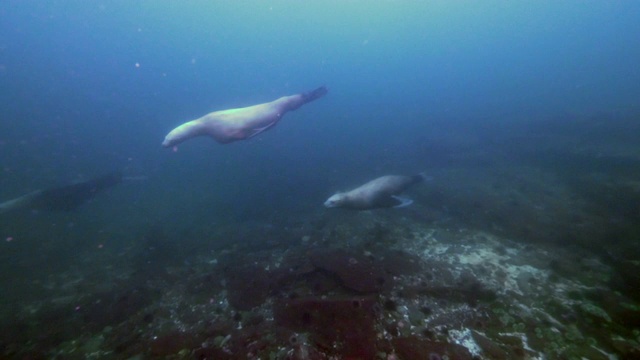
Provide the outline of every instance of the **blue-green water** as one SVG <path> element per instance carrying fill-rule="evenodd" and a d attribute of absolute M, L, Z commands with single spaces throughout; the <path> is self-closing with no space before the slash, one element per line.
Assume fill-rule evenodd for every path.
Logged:
<path fill-rule="evenodd" d="M 611 287 L 638 301 L 638 277 L 622 278 L 637 270 L 640 209 L 640 107 L 640 3 L 632 1 L 482 1 L 53 1 L 6 1 L 0 5 L 0 202 L 40 189 L 79 182 L 119 169 L 125 181 L 100 193 L 72 212 L 20 211 L 0 215 L 0 282 L 3 295 L 0 313 L 8 327 L 30 322 L 29 314 L 44 303 L 63 311 L 102 291 L 118 293 L 118 278 L 154 276 L 170 267 L 190 268 L 221 251 L 244 253 L 287 247 L 306 236 L 334 242 L 314 244 L 320 248 L 347 246 L 370 233 L 372 221 L 385 223 L 387 228 L 450 228 L 490 231 L 519 243 L 575 246 L 613 267 Z M 222 145 L 204 137 L 188 140 L 174 151 L 160 147 L 165 135 L 176 126 L 212 111 L 248 106 L 311 90 L 321 85 L 330 88 L 327 96 L 286 115 L 276 127 L 249 140 Z M 409 209 L 377 210 L 370 215 L 326 209 L 321 205 L 331 195 L 385 174 L 415 174 L 425 171 L 433 180 L 410 191 L 415 204 Z M 79 334 L 60 335 L 50 342 L 33 339 L 33 332 L 0 344 L 2 352 L 16 357 L 29 351 L 52 351 Z M 639 321 L 620 325 L 623 337 L 640 327 Z M 610 353 L 627 354 L 609 344 L 603 345 Z M 59 306 L 52 298 L 64 296 L 71 299 Z M 156 289 L 181 282 L 174 277 Z M 144 351 L 137 349 L 123 352 L 130 356 Z"/>

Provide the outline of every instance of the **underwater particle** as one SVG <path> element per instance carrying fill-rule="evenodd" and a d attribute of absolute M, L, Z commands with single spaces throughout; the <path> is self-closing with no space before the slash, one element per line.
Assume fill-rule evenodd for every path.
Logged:
<path fill-rule="evenodd" d="M 14 240 L 15 239 L 11 236 L 6 237 L 6 242 L 10 242 Z"/>

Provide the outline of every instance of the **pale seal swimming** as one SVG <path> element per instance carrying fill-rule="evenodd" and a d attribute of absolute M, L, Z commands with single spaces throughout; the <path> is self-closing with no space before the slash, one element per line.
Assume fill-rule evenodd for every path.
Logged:
<path fill-rule="evenodd" d="M 210 136 L 219 143 L 226 144 L 234 141 L 248 139 L 276 125 L 279 120 L 289 111 L 295 110 L 307 103 L 324 96 L 328 91 L 324 85 L 316 89 L 306 93 L 282 97 L 271 102 L 246 107 L 212 112 L 197 119 L 185 123 L 177 127 L 167 134 L 162 145 L 166 147 L 172 147 L 194 137 L 206 135 Z"/>
<path fill-rule="evenodd" d="M 343 208 L 360 210 L 364 210 L 376 208 L 403 207 L 410 205 L 413 201 L 410 199 L 398 196 L 398 194 L 415 184 L 423 181 L 428 178 L 422 173 L 414 176 L 392 175 L 388 175 L 377 178 L 368 182 L 361 186 L 346 192 L 340 192 L 335 194 L 325 201 L 324 206 L 328 208 Z"/>

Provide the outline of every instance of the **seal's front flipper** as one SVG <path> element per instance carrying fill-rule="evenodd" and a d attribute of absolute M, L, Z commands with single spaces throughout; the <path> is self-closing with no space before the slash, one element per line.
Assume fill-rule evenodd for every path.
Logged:
<path fill-rule="evenodd" d="M 327 87 L 323 85 L 323 86 L 317 88 L 309 92 L 303 93 L 302 96 L 305 104 L 306 103 L 307 103 L 322 97 L 328 93 L 328 91 Z"/>
<path fill-rule="evenodd" d="M 394 196 L 396 195 L 390 197 L 397 201 L 397 204 L 392 207 L 396 208 L 399 208 L 406 207 L 412 204 L 413 202 L 413 200 L 411 199 L 398 196 Z"/>
<path fill-rule="evenodd" d="M 399 208 L 409 206 L 414 202 L 411 199 L 393 195 L 379 199 L 375 203 L 375 207 L 386 208 Z"/>
<path fill-rule="evenodd" d="M 263 127 L 259 128 L 255 128 L 250 130 L 251 132 L 247 137 L 247 139 L 251 138 L 265 131 L 274 126 L 277 122 L 278 121 L 275 121 Z"/>

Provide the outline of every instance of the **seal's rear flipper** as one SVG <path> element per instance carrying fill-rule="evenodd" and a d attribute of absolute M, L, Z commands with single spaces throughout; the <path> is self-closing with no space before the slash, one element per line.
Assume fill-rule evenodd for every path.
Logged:
<path fill-rule="evenodd" d="M 319 87 L 314 90 L 302 94 L 303 100 L 304 98 L 304 103 L 307 103 L 315 100 L 322 97 L 328 93 L 328 91 L 327 87 L 323 85 L 323 86 Z"/>

